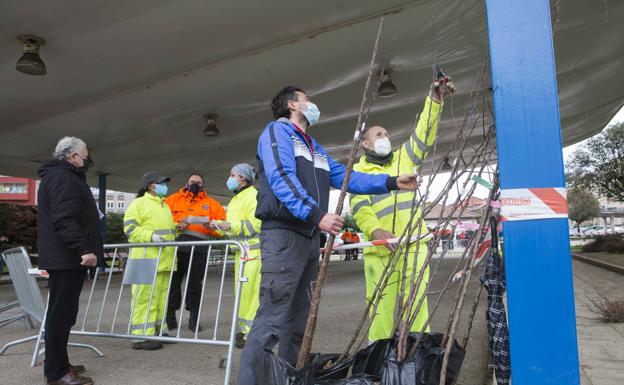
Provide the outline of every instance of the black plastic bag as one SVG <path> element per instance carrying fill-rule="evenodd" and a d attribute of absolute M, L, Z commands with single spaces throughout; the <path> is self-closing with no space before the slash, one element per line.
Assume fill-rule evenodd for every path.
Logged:
<path fill-rule="evenodd" d="M 334 361 L 341 356 L 338 354 L 322 354 L 315 357 L 312 362 L 314 366 L 314 376 L 315 380 L 329 380 L 344 379 L 346 378 L 353 363 L 353 358 L 351 357 L 344 360 L 338 364 L 333 364 L 329 368 L 325 369 L 326 364 L 331 361 Z"/>
<path fill-rule="evenodd" d="M 392 356 L 389 362 L 398 367 L 399 377 L 399 381 L 396 383 L 396 374 L 387 372 L 387 377 L 382 380 L 381 385 L 413 385 L 438 385 L 440 381 L 440 375 L 445 349 L 440 346 L 444 335 L 437 333 L 433 334 L 425 333 L 422 339 L 421 345 L 417 351 L 412 355 L 408 357 L 400 364 L 396 365 L 396 361 L 392 362 Z M 453 341 L 446 370 L 446 379 L 445 383 L 448 385 L 452 384 L 459 373 L 465 354 L 465 352 L 456 341 Z M 409 335 L 408 346 L 410 350 L 417 338 L 417 334 Z M 390 369 L 393 365 L 387 365 Z"/>
<path fill-rule="evenodd" d="M 383 339 L 375 341 L 367 347 L 357 352 L 354 358 L 354 363 L 352 373 L 355 374 L 367 374 L 376 377 L 378 380 L 381 379 L 386 366 L 389 352 L 393 343 L 393 339 Z"/>
<path fill-rule="evenodd" d="M 353 358 L 348 358 L 337 365 L 325 368 L 326 364 L 337 359 L 341 355 L 337 354 L 316 354 L 312 356 L 312 362 L 303 368 L 299 370 L 284 360 L 277 356 L 272 351 L 264 350 L 263 359 L 259 372 L 258 383 L 262 385 L 313 385 L 319 383 L 326 385 L 350 385 L 367 384 L 362 376 L 353 379 L 353 382 L 340 382 L 346 378 L 353 362 Z"/>
<path fill-rule="evenodd" d="M 313 355 L 311 363 L 299 370 L 277 356 L 271 351 L 265 350 L 261 367 L 259 368 L 258 381 L 259 385 L 371 385 L 378 381 L 383 385 L 439 385 L 440 375 L 444 353 L 444 348 L 440 346 L 444 335 L 437 333 L 424 333 L 418 350 L 413 354 L 409 356 L 401 363 L 397 362 L 397 352 L 398 338 L 379 340 L 356 353 L 355 357 L 347 359 L 338 364 L 325 369 L 326 364 L 339 358 L 337 354 Z M 450 385 L 457 378 L 466 352 L 454 340 L 447 364 L 446 384 Z M 411 350 L 419 335 L 414 333 L 408 337 L 407 350 Z M 352 366 L 352 376 L 347 378 Z"/>
<path fill-rule="evenodd" d="M 262 385 L 314 385 L 314 371 L 315 367 L 314 363 L 310 364 L 299 370 L 298 370 L 286 361 L 279 357 L 269 350 L 265 350 L 264 352 L 261 366 L 258 371 L 258 383 Z"/>
<path fill-rule="evenodd" d="M 392 339 L 380 340 L 363 349 L 356 354 L 353 370 L 353 374 L 370 374 L 380 380 L 380 385 L 439 385 L 440 375 L 444 353 L 444 348 L 440 346 L 444 335 L 437 333 L 424 333 L 421 343 L 417 351 L 400 363 L 397 362 L 397 352 L 398 336 Z M 451 385 L 458 375 L 466 352 L 454 341 L 451 350 L 447 367 L 446 384 Z M 419 336 L 414 332 L 408 338 L 407 350 L 409 351 Z"/>
<path fill-rule="evenodd" d="M 367 375 L 356 375 L 349 378 L 334 380 L 324 380 L 316 381 L 314 385 L 375 385 L 376 381 L 375 377 Z"/>

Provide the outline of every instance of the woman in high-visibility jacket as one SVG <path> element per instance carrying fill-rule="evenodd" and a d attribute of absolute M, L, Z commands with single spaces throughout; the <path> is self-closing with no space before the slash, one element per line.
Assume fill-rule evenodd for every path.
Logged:
<path fill-rule="evenodd" d="M 393 152 L 388 133 L 383 127 L 377 126 L 370 127 L 364 134 L 362 143 L 365 153 L 354 167 L 355 171 L 373 174 L 387 174 L 396 176 L 420 170 L 424 160 L 435 141 L 439 117 L 442 107 L 440 86 L 434 86 L 430 97 L 427 98 L 417 125 L 408 139 L 400 148 Z M 369 240 L 387 239 L 400 236 L 409 224 L 414 192 L 404 191 L 395 191 L 382 195 L 350 195 L 350 208 L 358 226 Z M 395 308 L 401 281 L 405 280 L 405 294 L 409 291 L 410 286 L 409 281 L 413 270 L 420 271 L 427 252 L 427 244 L 425 240 L 419 245 L 416 267 L 414 267 L 414 254 L 416 250 L 416 244 L 412 245 L 407 255 L 406 277 L 402 276 L 405 256 L 404 251 L 383 293 L 374 319 L 369 330 L 369 340 L 373 341 L 391 337 L 395 322 Z M 376 246 L 364 248 L 364 258 L 367 301 L 370 300 L 385 268 L 388 264 L 392 246 Z M 427 302 L 425 298 L 410 331 L 420 331 L 428 317 Z M 426 269 L 417 294 L 416 305 L 424 293 L 424 288 L 428 280 L 428 269 Z M 426 225 L 422 223 L 420 232 L 416 231 L 413 235 L 426 234 Z M 415 224 L 421 215 L 419 210 L 414 217 Z"/>
<path fill-rule="evenodd" d="M 236 239 L 247 242 L 249 246 L 249 254 L 241 261 L 242 253 L 239 249 L 236 253 L 235 277 L 239 278 L 239 268 L 243 267 L 243 277 L 247 279 L 242 285 L 239 305 L 238 318 L 239 331 L 236 337 L 236 346 L 240 348 L 244 347 L 245 337 L 251 328 L 259 303 L 259 296 L 261 273 L 260 247 L 258 236 L 260 232 L 261 221 L 255 217 L 257 189 L 252 185 L 256 175 L 253 166 L 245 163 L 235 165 L 231 170 L 227 186 L 235 195 L 227 206 L 226 221 L 218 224 L 219 228 L 227 232 L 231 239 Z"/>
<path fill-rule="evenodd" d="M 124 217 L 124 231 L 130 243 L 142 243 L 174 241 L 176 233 L 174 220 L 169 207 L 164 201 L 167 191 L 167 184 L 169 178 L 162 176 L 157 170 L 144 174 L 142 180 L 142 186 L 135 200 L 130 204 Z M 132 317 L 130 329 L 133 335 L 154 335 L 159 334 L 165 312 L 170 274 L 173 267 L 174 247 L 149 247 L 147 248 L 131 248 L 129 255 L 130 259 L 159 259 L 154 287 L 150 284 L 132 284 Z M 140 350 L 156 350 L 162 348 L 162 343 L 155 341 L 138 341 L 133 342 L 132 348 Z M 151 281 L 154 276 L 149 276 L 146 280 Z"/>

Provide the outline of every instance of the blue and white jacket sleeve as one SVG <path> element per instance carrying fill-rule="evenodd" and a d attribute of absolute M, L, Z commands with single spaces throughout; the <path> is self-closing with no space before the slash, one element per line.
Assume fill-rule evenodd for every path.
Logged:
<path fill-rule="evenodd" d="M 386 174 L 370 174 L 354 171 L 352 171 L 347 191 L 350 193 L 367 195 L 372 194 L 383 194 L 398 189 L 396 181 L 396 177 L 392 177 Z M 340 163 L 337 162 L 328 155 L 327 156 L 330 168 L 331 185 L 335 188 L 341 189 L 346 173 L 346 167 Z"/>
<path fill-rule="evenodd" d="M 268 126 L 259 138 L 258 153 L 263 164 L 266 177 L 273 193 L 295 217 L 305 222 L 318 223 L 326 213 L 318 207 L 318 203 L 308 194 L 299 181 L 296 174 L 296 164 L 292 139 L 286 130 L 280 129 L 281 122 L 277 122 Z"/>

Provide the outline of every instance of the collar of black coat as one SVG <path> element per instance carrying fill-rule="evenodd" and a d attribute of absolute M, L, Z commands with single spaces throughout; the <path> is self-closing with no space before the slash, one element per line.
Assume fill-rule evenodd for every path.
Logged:
<path fill-rule="evenodd" d="M 83 168 L 78 167 L 64 160 L 53 159 L 44 162 L 37 172 L 38 176 L 42 178 L 51 171 L 55 171 L 61 169 L 69 171 L 83 178 L 85 177 L 85 173 Z"/>
<path fill-rule="evenodd" d="M 379 165 L 384 166 L 388 164 L 392 161 L 393 157 L 393 152 L 390 152 L 388 155 L 384 156 L 380 156 L 378 155 L 365 150 L 365 154 L 366 160 L 370 163 Z"/>

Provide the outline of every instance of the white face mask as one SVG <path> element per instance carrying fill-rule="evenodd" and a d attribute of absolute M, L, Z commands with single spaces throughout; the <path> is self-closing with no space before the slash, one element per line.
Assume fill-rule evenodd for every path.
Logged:
<path fill-rule="evenodd" d="M 389 154 L 392 150 L 391 144 L 390 140 L 386 137 L 386 138 L 379 139 L 374 142 L 374 151 L 377 155 L 381 156 L 385 156 Z"/>
<path fill-rule="evenodd" d="M 307 102 L 303 103 L 305 105 L 305 110 L 301 109 L 301 111 L 307 120 L 310 127 L 318 123 L 320 116 L 320 111 L 317 106 L 317 105 L 311 102 Z M 300 103 L 300 107 L 301 105 L 302 103 Z"/>

